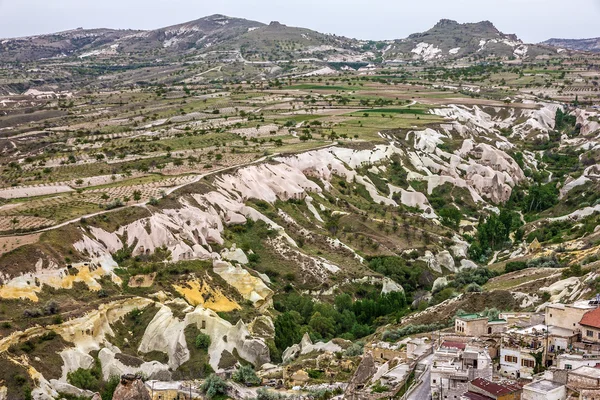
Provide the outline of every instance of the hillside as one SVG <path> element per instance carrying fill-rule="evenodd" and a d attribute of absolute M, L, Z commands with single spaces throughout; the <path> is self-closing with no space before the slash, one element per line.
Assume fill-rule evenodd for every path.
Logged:
<path fill-rule="evenodd" d="M 564 39 L 552 38 L 542 43 L 542 44 L 558 48 L 574 50 L 581 51 L 600 52 L 600 38 L 580 39 Z"/>
<path fill-rule="evenodd" d="M 546 46 L 525 44 L 514 35 L 501 33 L 490 21 L 463 24 L 450 20 L 442 20 L 427 32 L 411 34 L 408 38 L 391 41 L 372 41 L 352 39 L 289 26 L 276 22 L 269 24 L 221 15 L 213 15 L 179 25 L 148 31 L 80 30 L 3 41 L 0 62 L 30 61 L 59 57 L 77 57 L 82 60 L 93 59 L 118 62 L 135 62 L 152 63 L 185 59 L 192 61 L 198 59 L 246 63 L 261 62 L 282 63 L 291 61 L 345 63 L 404 60 L 417 60 L 429 62 L 459 59 L 467 57 L 482 59 L 493 57 L 516 59 L 534 58 L 541 55 L 556 55 L 556 49 Z"/>
<path fill-rule="evenodd" d="M 107 52 L 114 54 L 115 50 L 114 44 L 120 39 L 132 35 L 140 34 L 140 31 L 121 30 L 99 29 L 88 30 L 84 29 L 73 30 L 52 34 L 10 39 L 5 39 L 0 41 L 0 62 L 6 62 L 15 61 L 24 62 L 44 59 L 68 57 L 81 54 L 87 52 L 93 52 L 100 48 L 105 48 Z"/>
<path fill-rule="evenodd" d="M 493 56 L 504 58 L 522 58 L 533 57 L 544 54 L 551 54 L 555 52 L 537 45 L 528 45 L 519 40 L 515 34 L 503 34 L 489 21 L 461 24 L 455 21 L 446 19 L 440 21 L 431 29 L 425 32 L 412 34 L 406 39 L 394 41 L 386 50 L 384 55 L 386 60 L 403 59 L 413 59 L 427 61 L 436 61 L 466 57 L 482 58 Z"/>
<path fill-rule="evenodd" d="M 33 59 L 0 67 L 0 399 L 30 400 L 110 399 L 122 374 L 141 374 L 151 390 L 177 387 L 202 392 L 202 384 L 215 379 L 214 372 L 227 379 L 228 396 L 237 400 L 286 396 L 313 398 L 399 398 L 440 337 L 455 339 L 454 318 L 470 312 L 496 323 L 500 312 L 535 320 L 548 304 L 586 303 L 600 292 L 600 163 L 599 56 L 523 44 L 515 36 L 502 34 L 489 22 L 466 25 L 444 19 L 430 31 L 392 42 L 366 42 L 273 23 L 265 24 L 218 15 L 154 31 L 72 31 L 52 43 L 50 37 L 23 40 L 21 56 Z M 36 58 L 33 43 L 47 43 L 72 50 L 65 58 Z M 73 35 L 89 35 L 88 44 L 73 45 Z M 493 333 L 485 347 L 501 337 Z M 278 394 L 263 394 L 265 385 Z"/>

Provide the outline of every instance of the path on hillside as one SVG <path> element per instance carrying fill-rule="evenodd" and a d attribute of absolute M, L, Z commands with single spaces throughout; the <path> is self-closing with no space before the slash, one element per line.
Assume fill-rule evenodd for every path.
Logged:
<path fill-rule="evenodd" d="M 129 207 L 146 207 L 150 201 L 140 203 L 134 204 L 109 210 L 105 210 L 81 216 L 65 222 L 49 227 L 33 231 L 11 234 L 1 234 L 0 237 L 10 237 L 23 236 L 50 231 L 56 229 L 81 221 L 81 219 L 86 219 L 119 211 Z M 276 153 L 271 155 L 262 157 L 256 160 L 232 166 L 226 167 L 203 174 L 197 175 L 194 180 L 168 189 L 164 192 L 168 195 L 182 188 L 196 183 L 206 177 L 252 165 L 262 163 L 271 158 L 273 158 L 281 155 L 281 153 Z M 318 147 L 306 151 L 315 151 L 331 147 L 337 145 L 334 143 L 333 143 Z"/>

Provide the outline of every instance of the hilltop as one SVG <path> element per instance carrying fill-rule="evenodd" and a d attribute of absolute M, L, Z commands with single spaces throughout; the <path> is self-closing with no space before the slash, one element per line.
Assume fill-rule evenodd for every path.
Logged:
<path fill-rule="evenodd" d="M 574 50 L 581 51 L 600 52 L 600 38 L 580 39 L 566 39 L 552 38 L 542 43 L 542 44 L 558 48 Z"/>
<path fill-rule="evenodd" d="M 144 62 L 153 62 L 164 59 L 173 61 L 184 59 L 192 61 L 199 58 L 243 62 L 270 62 L 279 63 L 292 61 L 361 62 L 404 60 L 441 61 L 466 57 L 484 58 L 492 56 L 506 58 L 530 58 L 542 55 L 556 54 L 556 50 L 546 46 L 528 45 L 519 40 L 516 35 L 502 33 L 489 21 L 463 24 L 450 20 L 442 20 L 427 32 L 411 34 L 408 38 L 389 41 L 377 41 L 353 39 L 340 36 L 321 33 L 307 29 L 287 26 L 278 22 L 265 23 L 220 15 L 211 15 L 194 21 L 149 31 L 112 30 L 106 29 L 87 30 L 83 29 L 53 34 L 3 40 L 0 45 L 0 62 L 31 61 L 52 58 L 72 57 Z"/>
<path fill-rule="evenodd" d="M 461 24 L 454 20 L 443 19 L 432 28 L 425 32 L 412 34 L 407 39 L 394 41 L 386 51 L 385 56 L 386 60 L 401 59 L 416 59 L 426 61 L 441 61 L 447 59 L 453 59 L 465 57 L 484 58 L 491 56 L 503 58 L 520 58 L 533 57 L 543 54 L 551 54 L 556 52 L 538 46 L 524 44 L 515 34 L 504 34 L 497 29 L 492 22 L 488 21 Z"/>

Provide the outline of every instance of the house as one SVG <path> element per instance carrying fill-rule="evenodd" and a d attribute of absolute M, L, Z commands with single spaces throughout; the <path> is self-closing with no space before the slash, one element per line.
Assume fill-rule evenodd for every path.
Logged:
<path fill-rule="evenodd" d="M 183 382 L 175 381 L 156 381 L 146 381 L 145 385 L 152 400 L 189 400 L 193 398 L 201 398 L 197 388 Z"/>
<path fill-rule="evenodd" d="M 478 314 L 467 314 L 465 315 L 457 316 L 455 320 L 455 333 L 463 334 L 467 336 L 478 337 L 488 334 L 488 317 L 482 317 Z"/>
<path fill-rule="evenodd" d="M 458 398 L 463 394 L 468 391 L 468 382 L 479 377 L 483 377 L 487 379 L 491 379 L 493 374 L 493 366 L 491 358 L 486 349 L 481 347 L 464 343 L 452 341 L 444 341 L 434 353 L 431 369 L 431 377 L 430 384 L 433 398 L 450 399 Z"/>
<path fill-rule="evenodd" d="M 496 400 L 521 400 L 522 387 L 512 383 L 496 383 L 484 378 L 476 378 L 468 384 L 468 392 L 476 395 L 483 396 L 489 399 Z"/>
<path fill-rule="evenodd" d="M 418 338 L 412 339 L 412 338 L 406 342 L 406 355 L 408 359 L 416 360 L 418 359 L 427 353 L 431 353 L 432 349 L 432 344 L 428 338 Z"/>
<path fill-rule="evenodd" d="M 298 370 L 298 371 L 291 375 L 290 379 L 291 383 L 291 386 L 301 386 L 305 384 L 310 380 L 309 376 L 307 372 L 303 370 Z"/>
<path fill-rule="evenodd" d="M 597 351 L 587 351 L 575 351 L 558 355 L 556 359 L 555 365 L 557 369 L 562 370 L 574 370 L 582 366 L 597 367 L 595 366 L 600 365 L 600 353 Z"/>
<path fill-rule="evenodd" d="M 378 344 L 373 346 L 372 354 L 376 361 L 384 363 L 397 358 L 402 358 L 406 356 L 406 352 L 399 349 L 394 346 L 385 346 L 385 344 L 382 346 Z"/>
<path fill-rule="evenodd" d="M 546 351 L 545 358 L 547 367 L 556 365 L 557 361 L 556 360 L 557 356 L 567 351 L 572 348 L 574 344 L 578 341 L 579 333 L 570 328 L 565 328 L 554 326 L 548 326 L 548 331 L 546 341 Z"/>
<path fill-rule="evenodd" d="M 508 326 L 525 327 L 534 325 L 545 324 L 545 316 L 543 313 L 521 312 L 504 312 L 499 314 L 499 318 L 506 321 Z"/>
<path fill-rule="evenodd" d="M 600 368 L 595 368 L 586 366 L 582 366 L 568 373 L 567 384 L 570 388 L 600 388 Z"/>
<path fill-rule="evenodd" d="M 588 312 L 596 309 L 596 306 L 591 305 L 586 301 L 569 305 L 563 304 L 551 304 L 546 306 L 545 315 L 545 324 L 571 330 L 574 334 L 580 332 L 581 327 L 580 322 L 584 315 Z"/>
<path fill-rule="evenodd" d="M 583 316 L 579 323 L 581 325 L 581 329 L 582 341 L 592 343 L 600 343 L 600 307 L 593 310 L 586 312 Z"/>
<path fill-rule="evenodd" d="M 522 400 L 565 400 L 567 397 L 567 389 L 564 384 L 545 379 L 542 379 L 528 384 L 523 387 Z"/>
<path fill-rule="evenodd" d="M 499 373 L 502 375 L 512 379 L 518 379 L 526 377 L 531 377 L 534 373 L 535 368 L 537 364 L 536 357 L 543 356 L 545 349 L 544 343 L 546 342 L 547 334 L 547 330 L 545 325 L 537 325 L 532 327 L 521 329 L 513 329 L 503 334 L 500 352 L 500 366 Z"/>
<path fill-rule="evenodd" d="M 594 368 L 586 366 L 582 366 L 568 373 L 567 382 L 568 389 L 576 392 L 580 400 L 595 400 L 600 398 L 600 368 Z"/>

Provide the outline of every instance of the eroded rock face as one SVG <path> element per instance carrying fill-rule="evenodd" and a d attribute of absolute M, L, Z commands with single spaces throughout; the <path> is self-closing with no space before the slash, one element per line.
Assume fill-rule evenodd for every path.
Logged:
<path fill-rule="evenodd" d="M 358 367 L 354 375 L 350 381 L 348 385 L 347 389 L 345 393 L 345 398 L 354 399 L 358 399 L 356 392 L 357 388 L 361 385 L 365 384 L 377 371 L 377 368 L 373 356 L 371 352 L 367 352 L 363 357 L 361 362 Z"/>
<path fill-rule="evenodd" d="M 140 344 L 139 351 L 145 353 L 155 351 L 165 352 L 169 357 L 169 366 L 174 370 L 188 360 L 190 356 L 184 333 L 185 327 L 193 324 L 201 331 L 211 336 L 212 341 L 208 351 L 210 358 L 209 362 L 214 370 L 218 371 L 223 351 L 232 352 L 237 351 L 239 356 L 251 363 L 257 368 L 270 360 L 269 351 L 264 339 L 252 337 L 247 327 L 241 320 L 234 326 L 221 318 L 214 312 L 199 306 L 187 314 L 183 320 L 174 316 L 172 310 L 166 306 L 162 306 L 148 326 Z"/>
<path fill-rule="evenodd" d="M 120 382 L 115 391 L 113 395 L 113 400 L 152 400 L 148 391 L 144 384 L 139 376 L 131 375 L 123 375 Z"/>

